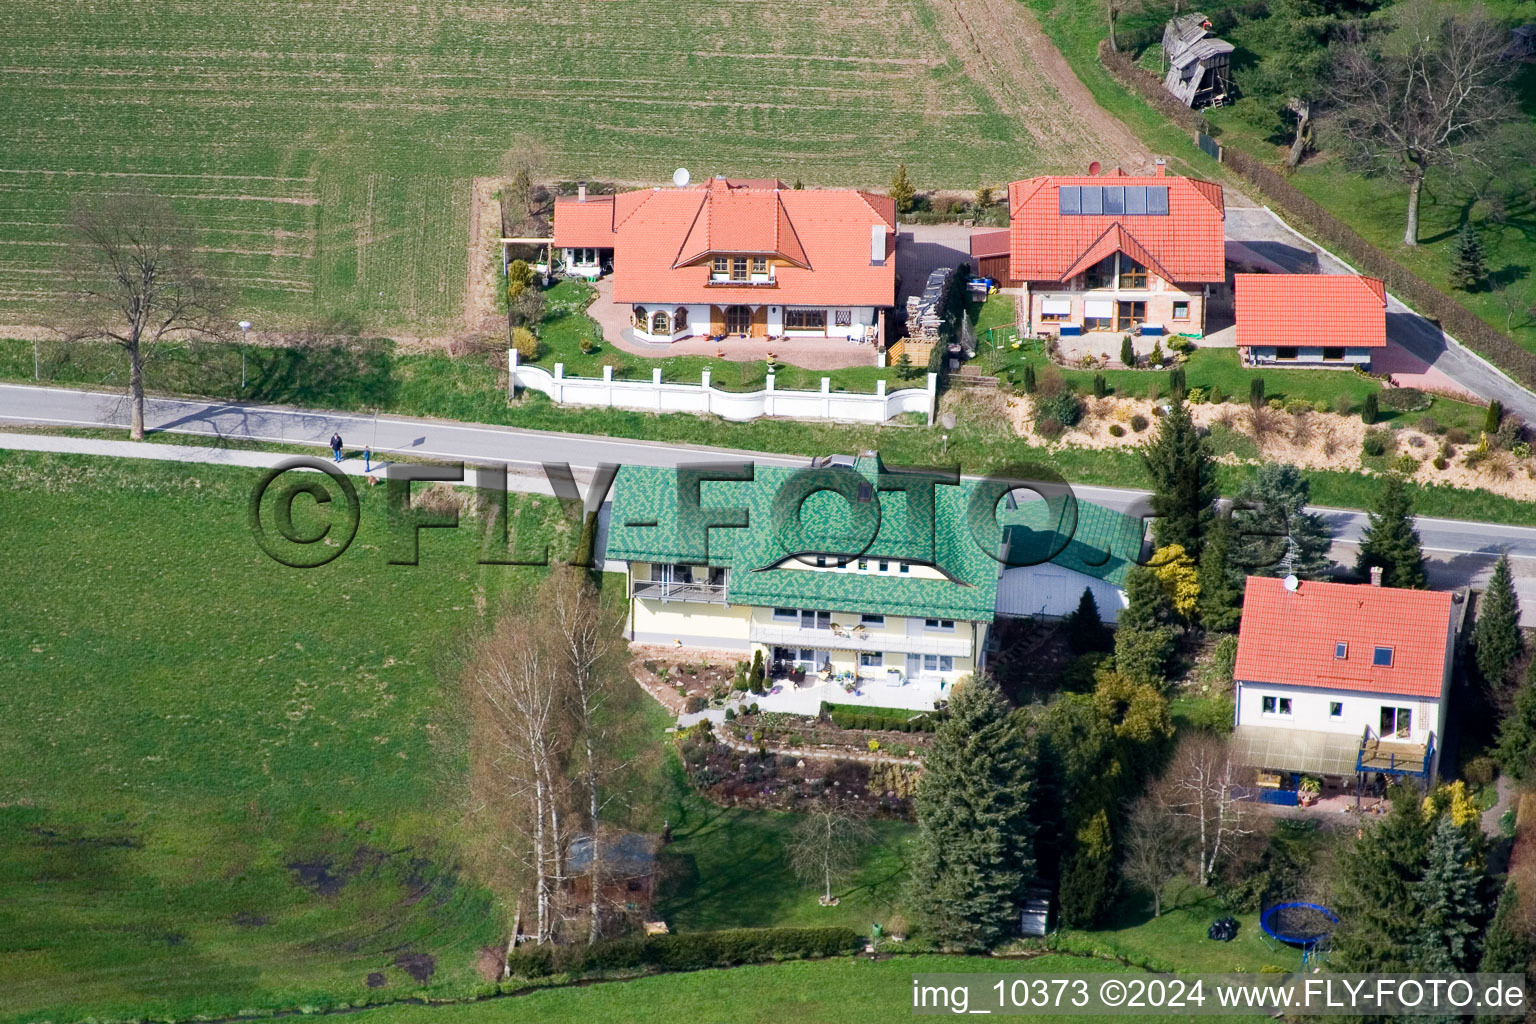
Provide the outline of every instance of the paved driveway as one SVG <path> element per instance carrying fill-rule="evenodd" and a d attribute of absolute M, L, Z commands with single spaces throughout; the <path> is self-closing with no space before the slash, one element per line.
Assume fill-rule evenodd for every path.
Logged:
<path fill-rule="evenodd" d="M 1452 381 L 1456 388 L 1485 399 L 1499 398 L 1507 410 L 1517 413 L 1529 422 L 1536 422 L 1536 397 L 1454 340 L 1389 294 L 1387 318 L 1388 350 L 1374 362 L 1382 371 L 1393 373 L 1402 383 L 1434 386 L 1441 380 Z M 1289 273 L 1353 273 L 1351 268 L 1296 233 L 1266 208 L 1227 208 L 1225 222 L 1226 239 L 1238 243 L 1270 265 Z"/>
<path fill-rule="evenodd" d="M 904 310 L 907 296 L 922 293 L 930 273 L 935 269 L 946 266 L 952 267 L 969 260 L 969 239 L 974 230 L 997 230 L 987 228 L 975 229 L 956 224 L 914 225 L 899 225 L 897 245 L 896 266 L 900 280 L 897 298 L 897 309 Z"/>

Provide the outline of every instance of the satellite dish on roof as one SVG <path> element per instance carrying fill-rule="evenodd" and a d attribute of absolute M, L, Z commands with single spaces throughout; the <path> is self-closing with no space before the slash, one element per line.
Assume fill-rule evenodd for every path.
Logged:
<path fill-rule="evenodd" d="M 691 178 L 690 173 L 685 167 L 679 167 L 674 172 L 672 179 L 674 185 L 680 188 L 687 186 Z"/>
<path fill-rule="evenodd" d="M 1289 574 L 1283 578 L 1282 583 L 1286 591 L 1295 592 L 1299 589 L 1299 580 L 1297 576 L 1293 574 Z"/>
<path fill-rule="evenodd" d="M 1091 176 L 1097 176 L 1100 174 L 1102 167 L 1100 161 L 1095 160 L 1090 163 L 1088 170 L 1088 174 Z"/>

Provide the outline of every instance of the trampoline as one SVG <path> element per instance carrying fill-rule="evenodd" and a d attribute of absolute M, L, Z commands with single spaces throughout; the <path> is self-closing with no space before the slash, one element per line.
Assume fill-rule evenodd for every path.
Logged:
<path fill-rule="evenodd" d="M 1325 954 L 1330 936 L 1341 919 L 1330 909 L 1317 903 L 1295 901 L 1275 904 L 1262 911 L 1258 922 L 1263 933 L 1278 942 L 1302 949 L 1304 964 Z"/>

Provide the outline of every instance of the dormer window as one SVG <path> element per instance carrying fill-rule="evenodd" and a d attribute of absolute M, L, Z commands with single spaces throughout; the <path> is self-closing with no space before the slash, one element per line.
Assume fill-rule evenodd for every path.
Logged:
<path fill-rule="evenodd" d="M 1373 659 L 1372 664 L 1376 667 L 1392 667 L 1394 650 L 1392 647 L 1384 646 L 1375 646 L 1373 653 Z"/>
<path fill-rule="evenodd" d="M 764 274 L 768 273 L 768 260 L 764 257 L 752 257 L 752 272 L 755 274 Z"/>
<path fill-rule="evenodd" d="M 1343 641 L 1338 641 L 1335 645 L 1335 651 L 1334 656 L 1336 660 L 1343 660 L 1347 659 L 1348 649 L 1348 643 Z"/>
<path fill-rule="evenodd" d="M 723 277 L 729 274 L 729 261 L 726 257 L 718 256 L 712 260 L 712 274 Z"/>
<path fill-rule="evenodd" d="M 734 281 L 745 281 L 749 280 L 749 259 L 746 257 L 733 257 L 731 264 L 731 279 Z"/>

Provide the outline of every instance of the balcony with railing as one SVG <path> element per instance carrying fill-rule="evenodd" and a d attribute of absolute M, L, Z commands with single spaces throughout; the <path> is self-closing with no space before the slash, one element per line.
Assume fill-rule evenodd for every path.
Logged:
<path fill-rule="evenodd" d="M 632 579 L 630 589 L 630 597 L 650 600 L 699 602 L 725 604 L 729 570 L 717 570 L 707 575 L 702 572 L 686 576 L 669 573 L 660 579 Z"/>
<path fill-rule="evenodd" d="M 837 625 L 819 628 L 799 627 L 788 624 L 770 624 L 754 622 L 749 630 L 752 642 L 786 647 L 844 651 L 873 651 L 970 657 L 971 643 L 969 636 L 941 635 L 905 635 Z"/>
<path fill-rule="evenodd" d="M 1387 774 L 1425 776 L 1429 774 L 1434 751 L 1435 737 L 1432 731 L 1423 743 L 1416 743 L 1393 736 L 1381 737 L 1367 725 L 1363 731 L 1355 769 L 1360 772 L 1376 772 Z"/>

